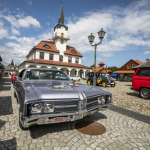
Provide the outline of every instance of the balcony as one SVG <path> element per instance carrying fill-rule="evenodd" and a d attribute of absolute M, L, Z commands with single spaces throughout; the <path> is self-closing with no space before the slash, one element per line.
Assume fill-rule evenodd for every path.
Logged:
<path fill-rule="evenodd" d="M 55 33 L 55 35 L 51 38 L 54 40 L 58 38 L 63 39 L 68 41 L 69 39 L 70 41 L 70 36 L 65 35 L 62 33 Z"/>

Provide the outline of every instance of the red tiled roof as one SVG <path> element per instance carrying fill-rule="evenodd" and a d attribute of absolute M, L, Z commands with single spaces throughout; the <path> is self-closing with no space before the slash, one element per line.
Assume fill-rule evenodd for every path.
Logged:
<path fill-rule="evenodd" d="M 137 60 L 131 59 L 134 61 L 139 64 L 142 64 L 143 62 Z"/>
<path fill-rule="evenodd" d="M 66 52 L 64 52 L 64 54 L 73 55 L 83 57 L 75 48 L 67 45 Z M 72 53 L 71 50 L 73 49 L 76 53 Z"/>
<path fill-rule="evenodd" d="M 110 70 L 104 70 L 100 72 L 104 73 L 112 73 L 112 71 Z"/>
<path fill-rule="evenodd" d="M 36 63 L 47 64 L 54 65 L 67 66 L 81 68 L 85 68 L 92 69 L 90 67 L 79 64 L 70 63 L 62 62 L 55 61 L 45 60 L 37 59 L 33 59 L 31 60 L 27 60 L 24 62 L 30 62 L 35 63 L 36 60 L 38 62 Z"/>
<path fill-rule="evenodd" d="M 85 73 L 88 74 L 90 71 L 89 70 Z"/>
<path fill-rule="evenodd" d="M 135 73 L 135 70 L 120 70 L 112 72 L 117 74 L 118 72 L 118 74 L 123 73 Z"/>
<path fill-rule="evenodd" d="M 96 67 L 96 72 L 99 72 L 102 68 L 106 68 L 104 67 Z M 94 72 L 94 67 L 92 67 L 92 72 Z"/>
<path fill-rule="evenodd" d="M 42 41 L 34 48 L 39 49 L 50 51 L 59 53 L 59 50 L 57 50 L 55 45 L 53 41 Z M 45 44 L 49 46 L 50 48 L 49 49 L 42 46 L 46 45 Z"/>
<path fill-rule="evenodd" d="M 98 65 L 102 64 L 106 65 L 102 62 L 101 61 Z"/>

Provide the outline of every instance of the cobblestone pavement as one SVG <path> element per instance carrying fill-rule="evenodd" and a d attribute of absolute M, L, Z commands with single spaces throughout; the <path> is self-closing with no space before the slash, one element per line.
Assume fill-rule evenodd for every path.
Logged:
<path fill-rule="evenodd" d="M 12 85 L 10 85 L 10 78 L 4 78 L 0 79 L 0 150 L 7 149 L 12 149 L 23 150 L 23 149 L 32 150 L 77 150 L 131 150 L 129 149 L 136 150 L 150 150 L 150 124 L 145 123 L 129 117 L 113 111 L 108 109 L 105 111 L 100 111 L 90 116 L 81 120 L 86 120 L 95 121 L 102 124 L 106 128 L 106 132 L 104 134 L 95 136 L 86 135 L 81 133 L 75 129 L 75 124 L 80 121 L 71 122 L 56 124 L 36 126 L 31 127 L 30 130 L 23 131 L 19 128 L 18 117 L 18 108 L 16 100 L 13 95 L 13 89 Z M 1 89 L 6 89 L 2 91 Z M 10 86 L 11 86 L 11 90 L 10 91 Z"/>
<path fill-rule="evenodd" d="M 150 100 L 148 100 L 144 99 L 139 96 L 139 92 L 134 91 L 129 88 L 132 87 L 132 82 L 122 82 L 116 81 L 116 83 L 117 83 L 115 87 L 111 87 L 109 84 L 107 87 L 104 88 L 106 89 L 112 93 L 113 97 L 113 105 L 130 110 L 147 116 L 150 116 Z M 86 84 L 86 80 L 81 80 L 80 83 L 82 83 Z M 101 87 L 100 85 L 99 87 Z"/>

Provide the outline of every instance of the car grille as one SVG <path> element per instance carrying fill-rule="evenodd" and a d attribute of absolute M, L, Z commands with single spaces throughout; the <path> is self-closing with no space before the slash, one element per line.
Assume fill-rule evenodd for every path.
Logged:
<path fill-rule="evenodd" d="M 94 107 L 98 107 L 98 96 L 93 96 L 95 97 L 91 97 L 87 98 L 87 108 L 88 110 L 94 108 Z"/>

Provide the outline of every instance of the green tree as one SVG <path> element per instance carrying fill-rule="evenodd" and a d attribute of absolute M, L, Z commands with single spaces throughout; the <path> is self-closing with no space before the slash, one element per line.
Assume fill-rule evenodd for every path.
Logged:
<path fill-rule="evenodd" d="M 90 67 L 94 67 L 94 64 L 90 66 Z"/>
<path fill-rule="evenodd" d="M 120 69 L 115 66 L 111 66 L 113 67 L 108 67 L 107 69 L 112 71 L 113 72 L 119 70 L 117 69 Z"/>

